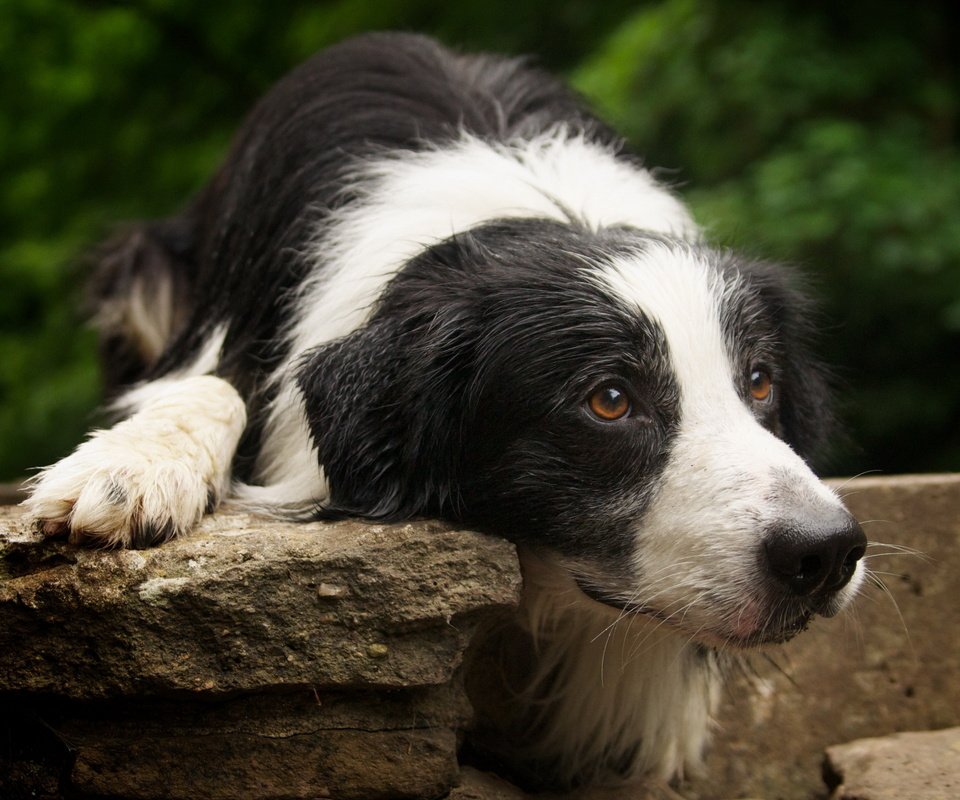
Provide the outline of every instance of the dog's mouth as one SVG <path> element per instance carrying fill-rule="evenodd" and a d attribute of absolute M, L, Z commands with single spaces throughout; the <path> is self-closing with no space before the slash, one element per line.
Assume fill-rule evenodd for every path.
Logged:
<path fill-rule="evenodd" d="M 620 600 L 601 592 L 578 578 L 574 578 L 578 587 L 587 597 L 596 602 L 615 610 L 629 614 L 639 614 L 658 617 L 658 611 L 652 607 Z"/>
<path fill-rule="evenodd" d="M 576 584 L 588 598 L 622 615 L 643 615 L 673 626 L 682 631 L 692 639 L 708 646 L 717 648 L 730 647 L 745 649 L 767 645 L 785 643 L 807 629 L 811 621 L 820 610 L 806 607 L 799 607 L 792 618 L 781 613 L 762 623 L 756 624 L 740 622 L 731 629 L 713 628 L 702 626 L 695 630 L 684 624 L 683 615 L 665 613 L 652 606 L 622 600 L 601 592 L 578 578 Z M 824 616 L 832 616 L 827 610 Z"/>
<path fill-rule="evenodd" d="M 724 636 L 725 644 L 741 648 L 759 647 L 765 645 L 785 643 L 807 629 L 816 612 L 809 609 L 805 609 L 792 619 L 776 624 L 768 624 L 751 633 L 741 636 L 736 634 Z"/>

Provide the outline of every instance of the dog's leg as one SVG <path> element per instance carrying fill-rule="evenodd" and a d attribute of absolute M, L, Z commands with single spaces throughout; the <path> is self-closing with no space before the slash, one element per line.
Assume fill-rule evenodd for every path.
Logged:
<path fill-rule="evenodd" d="M 31 495 L 24 503 L 28 514 L 46 536 L 68 536 L 71 542 L 107 547 L 148 547 L 187 531 L 216 506 L 229 483 L 231 462 L 247 419 L 244 402 L 234 387 L 220 378 L 204 375 L 181 378 L 168 378 L 143 385 L 127 395 L 123 403 L 135 412 L 112 428 L 96 431 L 69 456 L 42 471 L 33 481 Z"/>

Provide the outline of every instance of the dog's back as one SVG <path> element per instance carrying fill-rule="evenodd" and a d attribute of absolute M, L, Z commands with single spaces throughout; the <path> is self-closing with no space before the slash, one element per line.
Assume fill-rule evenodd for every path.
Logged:
<path fill-rule="evenodd" d="M 254 399 L 260 386 L 250 376 L 265 376 L 287 355 L 280 334 L 290 315 L 290 302 L 309 273 L 323 272 L 324 263 L 303 249 L 321 235 L 325 217 L 357 200 L 364 188 L 352 173 L 367 159 L 434 148 L 468 133 L 492 142 L 534 138 L 559 125 L 612 148 L 619 141 L 562 83 L 527 65 L 523 59 L 454 54 L 428 37 L 411 34 L 370 34 L 324 50 L 285 77 L 252 110 L 217 175 L 179 216 L 128 228 L 99 251 L 100 266 L 92 285 L 110 394 L 137 380 L 160 377 L 195 357 L 215 329 L 225 325 L 219 370 L 246 387 Z"/>

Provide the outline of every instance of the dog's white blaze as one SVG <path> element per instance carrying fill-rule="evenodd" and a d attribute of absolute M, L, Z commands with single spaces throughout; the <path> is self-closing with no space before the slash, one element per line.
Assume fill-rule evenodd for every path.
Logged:
<path fill-rule="evenodd" d="M 271 496 L 286 503 L 325 497 L 326 489 L 303 417 L 301 392 L 291 382 L 297 359 L 308 350 L 351 333 L 366 321 L 376 300 L 399 268 L 427 247 L 490 220 L 501 218 L 545 218 L 567 221 L 570 215 L 592 228 L 624 224 L 693 241 L 698 231 L 685 207 L 647 172 L 617 159 L 612 151 L 559 128 L 540 137 L 506 144 L 486 142 L 465 134 L 449 146 L 374 160 L 360 166 L 349 190 L 362 193 L 362 199 L 325 221 L 310 258 L 317 273 L 304 284 L 300 306 L 304 311 L 288 332 L 291 356 L 274 377 L 281 388 L 271 411 L 257 472 L 258 481 L 271 486 Z"/>
<path fill-rule="evenodd" d="M 637 533 L 640 542 L 635 559 L 635 572 L 643 583 L 629 599 L 676 616 L 686 629 L 703 634 L 746 635 L 764 623 L 764 611 L 750 606 L 751 590 L 760 576 L 757 554 L 762 533 L 779 518 L 775 494 L 785 489 L 808 498 L 815 505 L 839 507 L 841 503 L 791 448 L 760 425 L 741 398 L 736 385 L 746 377 L 734 374 L 720 316 L 724 294 L 737 291 L 736 278 L 725 279 L 693 252 L 654 244 L 632 259 L 623 259 L 602 270 L 601 279 L 631 306 L 659 324 L 663 330 L 681 397 L 680 424 L 658 491 Z M 851 598 L 859 582 L 859 571 L 842 595 Z"/>

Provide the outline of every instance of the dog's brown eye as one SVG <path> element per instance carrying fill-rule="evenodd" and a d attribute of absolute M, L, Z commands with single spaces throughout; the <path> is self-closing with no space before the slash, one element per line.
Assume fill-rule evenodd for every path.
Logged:
<path fill-rule="evenodd" d="M 588 400 L 588 406 L 593 415 L 603 421 L 614 421 L 620 419 L 628 414 L 630 410 L 630 402 L 625 392 L 614 385 L 608 385 L 595 390 Z"/>
<path fill-rule="evenodd" d="M 751 396 L 755 401 L 764 402 L 770 399 L 772 393 L 773 385 L 772 379 L 769 373 L 765 370 L 761 368 L 755 368 L 751 370 L 750 379 L 750 392 Z"/>

